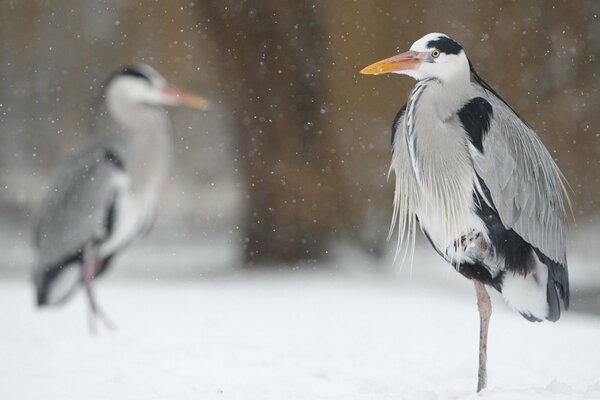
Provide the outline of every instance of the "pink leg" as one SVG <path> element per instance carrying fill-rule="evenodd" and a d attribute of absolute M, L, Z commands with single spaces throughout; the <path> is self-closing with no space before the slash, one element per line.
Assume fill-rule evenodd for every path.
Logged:
<path fill-rule="evenodd" d="M 92 283 L 101 266 L 101 263 L 96 256 L 96 252 L 89 248 L 84 251 L 84 287 L 86 291 L 90 313 L 90 317 L 89 319 L 91 332 L 95 334 L 96 330 L 95 319 L 99 317 L 109 329 L 114 329 L 113 325 L 98 306 L 95 299 L 92 288 Z"/>
<path fill-rule="evenodd" d="M 480 317 L 480 332 L 479 355 L 478 381 L 477 388 L 477 392 L 479 392 L 487 387 L 487 343 L 489 323 L 492 310 L 490 298 L 487 292 L 484 284 L 474 279 L 473 280 L 477 297 L 477 304 Z"/>

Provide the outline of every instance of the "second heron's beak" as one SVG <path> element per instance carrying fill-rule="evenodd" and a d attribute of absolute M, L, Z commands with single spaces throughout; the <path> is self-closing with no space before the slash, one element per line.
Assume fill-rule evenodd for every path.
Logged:
<path fill-rule="evenodd" d="M 382 60 L 363 68 L 360 72 L 361 74 L 372 75 L 394 72 L 398 72 L 415 69 L 428 57 L 428 53 L 426 52 L 407 51 L 407 52 Z"/>
<path fill-rule="evenodd" d="M 180 105 L 201 110 L 207 110 L 211 108 L 211 102 L 203 97 L 201 96 L 189 93 L 172 86 L 167 86 L 162 89 L 162 93 L 168 100 L 172 105 Z"/>

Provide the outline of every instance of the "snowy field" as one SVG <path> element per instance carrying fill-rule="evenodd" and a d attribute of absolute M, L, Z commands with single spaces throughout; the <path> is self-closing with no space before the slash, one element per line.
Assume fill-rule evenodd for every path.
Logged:
<path fill-rule="evenodd" d="M 481 395 L 475 394 L 477 358 L 478 320 L 471 283 L 452 274 L 440 273 L 445 279 L 435 282 L 404 270 L 394 275 L 377 273 L 340 271 L 333 266 L 316 271 L 267 272 L 238 272 L 200 276 L 190 281 L 109 277 L 98 284 L 99 301 L 118 326 L 114 333 L 101 329 L 95 338 L 88 334 L 84 299 L 81 293 L 63 309 L 40 312 L 34 309 L 31 289 L 25 280 L 12 278 L 0 282 L 0 399 L 289 399 L 384 400 L 393 399 L 600 399 L 600 319 L 577 312 L 566 313 L 558 323 L 532 324 L 509 310 L 496 295 L 490 331 L 489 356 L 489 389 Z"/>

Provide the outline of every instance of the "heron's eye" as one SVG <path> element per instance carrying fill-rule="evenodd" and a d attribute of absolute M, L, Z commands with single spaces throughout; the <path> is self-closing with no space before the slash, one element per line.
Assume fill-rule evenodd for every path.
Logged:
<path fill-rule="evenodd" d="M 434 50 L 433 50 L 431 54 L 433 58 L 435 58 L 439 57 L 440 53 L 440 51 L 436 49 Z"/>

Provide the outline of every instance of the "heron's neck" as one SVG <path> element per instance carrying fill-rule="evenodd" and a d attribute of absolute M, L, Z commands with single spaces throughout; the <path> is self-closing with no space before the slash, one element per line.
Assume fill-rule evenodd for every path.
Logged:
<path fill-rule="evenodd" d="M 437 112 L 439 118 L 443 120 L 447 120 L 455 115 L 464 105 L 469 100 L 471 93 L 471 85 L 468 73 L 465 77 L 461 76 L 446 82 L 433 81 L 428 86 L 427 98 L 432 104 Z"/>
<path fill-rule="evenodd" d="M 155 202 L 161 187 L 167 176 L 171 155 L 171 140 L 170 123 L 164 111 L 156 107 L 138 106 L 130 110 L 127 121 L 121 121 L 130 139 L 131 145 L 128 150 L 127 168 L 131 179 L 130 185 L 132 194 L 142 201 Z"/>
<path fill-rule="evenodd" d="M 404 121 L 405 125 L 405 137 L 413 169 L 417 182 L 423 185 L 430 174 L 423 162 L 424 158 L 431 157 L 438 160 L 445 150 L 438 148 L 441 144 L 447 145 L 449 138 L 453 131 L 448 129 L 460 108 L 465 104 L 470 94 L 471 86 L 468 80 L 464 83 L 459 80 L 446 83 L 434 78 L 428 78 L 418 82 L 413 89 L 407 102 Z M 463 144 L 459 137 L 455 142 Z"/>
<path fill-rule="evenodd" d="M 473 172 L 467 145 L 467 138 L 456 119 L 456 114 L 469 97 L 471 85 L 468 81 L 460 85 L 446 84 L 434 79 L 420 81 L 415 87 L 410 95 L 405 114 L 405 137 L 410 163 L 420 194 L 417 210 L 421 224 L 426 227 L 434 241 L 445 245 L 461 235 L 470 215 L 469 202 L 472 198 Z"/>

